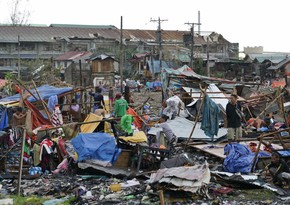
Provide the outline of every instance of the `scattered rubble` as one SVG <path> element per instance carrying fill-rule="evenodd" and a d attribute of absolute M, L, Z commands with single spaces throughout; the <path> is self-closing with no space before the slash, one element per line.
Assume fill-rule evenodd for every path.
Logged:
<path fill-rule="evenodd" d="M 24 100 L 18 96 L 10 96 L 8 101 L 2 100 L 3 110 L 2 125 L 0 159 L 2 165 L 0 175 L 0 204 L 10 204 L 14 196 L 44 198 L 42 204 L 46 205 L 66 203 L 73 204 L 196 204 L 223 204 L 227 205 L 250 204 L 289 204 L 290 188 L 275 185 L 269 181 L 269 175 L 265 174 L 263 169 L 270 161 L 271 152 L 277 151 L 285 160 L 289 156 L 287 152 L 289 134 L 287 134 L 290 129 L 282 125 L 285 111 L 288 94 L 284 89 L 273 90 L 265 88 L 255 91 L 251 88 L 239 93 L 243 111 L 254 118 L 266 117 L 270 109 L 273 113 L 275 120 L 280 123 L 278 129 L 263 131 L 246 129 L 247 121 L 243 122 L 244 136 L 239 143 L 227 143 L 225 122 L 221 120 L 217 124 L 219 134 L 209 136 L 205 133 L 201 109 L 203 92 L 208 94 L 219 107 L 221 119 L 228 99 L 228 94 L 213 83 L 222 80 L 199 76 L 185 67 L 177 71 L 168 71 L 169 75 L 166 97 L 164 101 L 160 90 L 144 93 L 144 88 L 139 92 L 133 91 L 134 103 L 129 104 L 132 109 L 127 114 L 133 115 L 133 123 L 129 122 L 132 133 L 128 133 L 124 128 L 124 121 L 108 116 L 100 116 L 91 112 L 91 99 L 79 101 L 84 115 L 75 121 L 71 115 L 67 117 L 63 111 L 63 118 L 52 125 L 48 118 L 43 117 L 52 101 L 46 102 L 54 90 L 57 98 L 62 96 L 80 95 L 79 99 L 85 96 L 86 89 L 57 88 L 51 87 L 46 97 L 42 88 L 35 88 L 33 92 L 20 83 L 21 88 L 30 93 L 31 97 Z M 19 104 L 23 103 L 28 111 L 29 120 L 20 126 L 22 130 L 15 129 L 18 135 L 7 129 L 11 116 L 10 109 L 11 101 Z M 167 140 L 164 133 L 160 135 L 164 141 L 156 142 L 156 134 L 164 130 L 155 128 L 161 116 L 162 108 L 167 109 L 164 113 L 170 116 L 168 125 L 175 133 L 172 141 Z M 64 108 L 71 103 L 63 103 Z"/>

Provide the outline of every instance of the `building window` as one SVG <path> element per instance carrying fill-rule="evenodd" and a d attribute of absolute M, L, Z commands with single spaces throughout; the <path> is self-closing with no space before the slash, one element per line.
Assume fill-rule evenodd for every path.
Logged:
<path fill-rule="evenodd" d="M 43 51 L 61 51 L 61 47 L 62 49 L 61 44 L 62 43 L 47 43 L 43 44 Z"/>
<path fill-rule="evenodd" d="M 21 49 L 23 51 L 31 51 L 35 50 L 35 44 L 33 43 L 20 43 Z"/>
<path fill-rule="evenodd" d="M 8 45 L 5 43 L 0 43 L 0 51 L 7 51 L 8 49 Z"/>
<path fill-rule="evenodd" d="M 69 50 L 72 51 L 87 51 L 87 44 L 69 44 L 68 47 Z"/>

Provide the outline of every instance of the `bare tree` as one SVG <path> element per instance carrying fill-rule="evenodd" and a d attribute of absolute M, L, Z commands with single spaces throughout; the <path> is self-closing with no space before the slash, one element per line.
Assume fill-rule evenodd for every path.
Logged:
<path fill-rule="evenodd" d="M 28 22 L 30 15 L 30 11 L 27 9 L 28 3 L 29 0 L 10 0 L 11 4 L 8 6 L 11 6 L 10 15 L 10 24 L 14 26 L 19 26 L 26 25 Z"/>

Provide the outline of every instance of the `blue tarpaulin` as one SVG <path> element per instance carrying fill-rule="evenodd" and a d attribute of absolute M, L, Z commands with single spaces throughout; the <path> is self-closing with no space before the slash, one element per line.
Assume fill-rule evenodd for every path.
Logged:
<path fill-rule="evenodd" d="M 60 88 L 52 86 L 47 85 L 43 85 L 43 86 L 37 88 L 37 92 L 38 91 L 40 95 L 43 100 L 47 100 L 50 97 L 54 95 L 59 95 L 70 91 L 73 89 L 70 87 L 64 87 Z M 18 94 L 11 96 L 1 99 L 0 102 L 6 102 L 15 101 L 19 101 L 20 97 L 20 95 Z M 37 100 L 33 97 L 31 95 L 28 99 L 29 102 L 34 102 Z M 38 96 L 34 88 L 30 90 L 38 99 Z"/>
<path fill-rule="evenodd" d="M 223 166 L 225 171 L 233 173 L 239 173 L 237 172 L 245 173 L 249 173 L 251 172 L 251 168 L 254 160 L 255 154 L 245 145 L 238 143 L 230 143 L 232 144 L 227 144 L 224 148 L 224 152 L 227 156 L 224 161 Z M 263 152 L 259 152 L 259 156 L 270 156 L 270 154 L 267 154 Z"/>
<path fill-rule="evenodd" d="M 94 159 L 106 162 L 110 162 L 112 164 L 116 161 L 121 151 L 121 149 L 117 148 L 116 144 L 115 139 L 114 137 L 106 133 L 79 133 L 76 137 L 71 140 L 73 146 L 78 155 L 78 160 L 79 162 L 85 160 Z"/>
<path fill-rule="evenodd" d="M 7 109 L 6 109 L 2 112 L 0 122 L 0 130 L 2 130 L 8 127 L 8 118 Z"/>

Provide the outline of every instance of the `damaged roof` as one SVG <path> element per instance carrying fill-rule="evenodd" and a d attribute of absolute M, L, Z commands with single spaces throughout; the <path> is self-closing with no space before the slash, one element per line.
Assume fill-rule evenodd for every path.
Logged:
<path fill-rule="evenodd" d="M 286 59 L 284 58 L 287 58 L 288 54 L 286 53 L 287 54 L 281 53 L 265 53 L 263 54 L 247 54 L 244 59 L 249 61 L 253 61 L 252 62 L 256 60 L 257 61 L 260 63 L 261 63 L 266 60 L 268 60 L 272 62 L 273 63 L 278 63 Z"/>
<path fill-rule="evenodd" d="M 120 30 L 115 27 L 110 25 L 106 26 L 100 25 L 85 25 L 63 24 L 52 24 L 49 26 L 18 26 L 0 25 L 0 42 L 13 43 L 18 43 L 18 35 L 20 38 L 20 42 L 52 42 L 58 40 L 63 40 L 68 41 L 71 39 L 94 39 L 99 38 L 120 40 Z M 156 34 L 156 30 L 123 29 L 123 38 L 129 41 L 157 42 Z M 188 33 L 188 31 L 168 30 L 162 30 L 161 33 L 162 37 L 162 41 L 169 43 L 182 42 L 184 35 Z M 206 44 L 202 36 L 195 36 L 195 44 Z"/>
<path fill-rule="evenodd" d="M 67 52 L 55 58 L 56 61 L 72 61 L 82 58 L 86 58 L 88 59 L 91 54 L 92 56 L 92 53 L 87 51 L 83 52 L 75 51 L 69 51 L 71 52 Z"/>
<path fill-rule="evenodd" d="M 56 40 L 64 40 L 68 41 L 72 38 L 87 39 L 91 39 L 95 38 L 100 37 L 107 39 L 115 39 L 119 38 L 120 34 L 119 29 L 105 28 L 91 28 L 69 27 L 51 27 L 29 26 L 0 26 L 0 42 L 7 42 L 14 43 L 18 42 L 18 35 L 20 38 L 20 42 L 52 42 Z"/>

